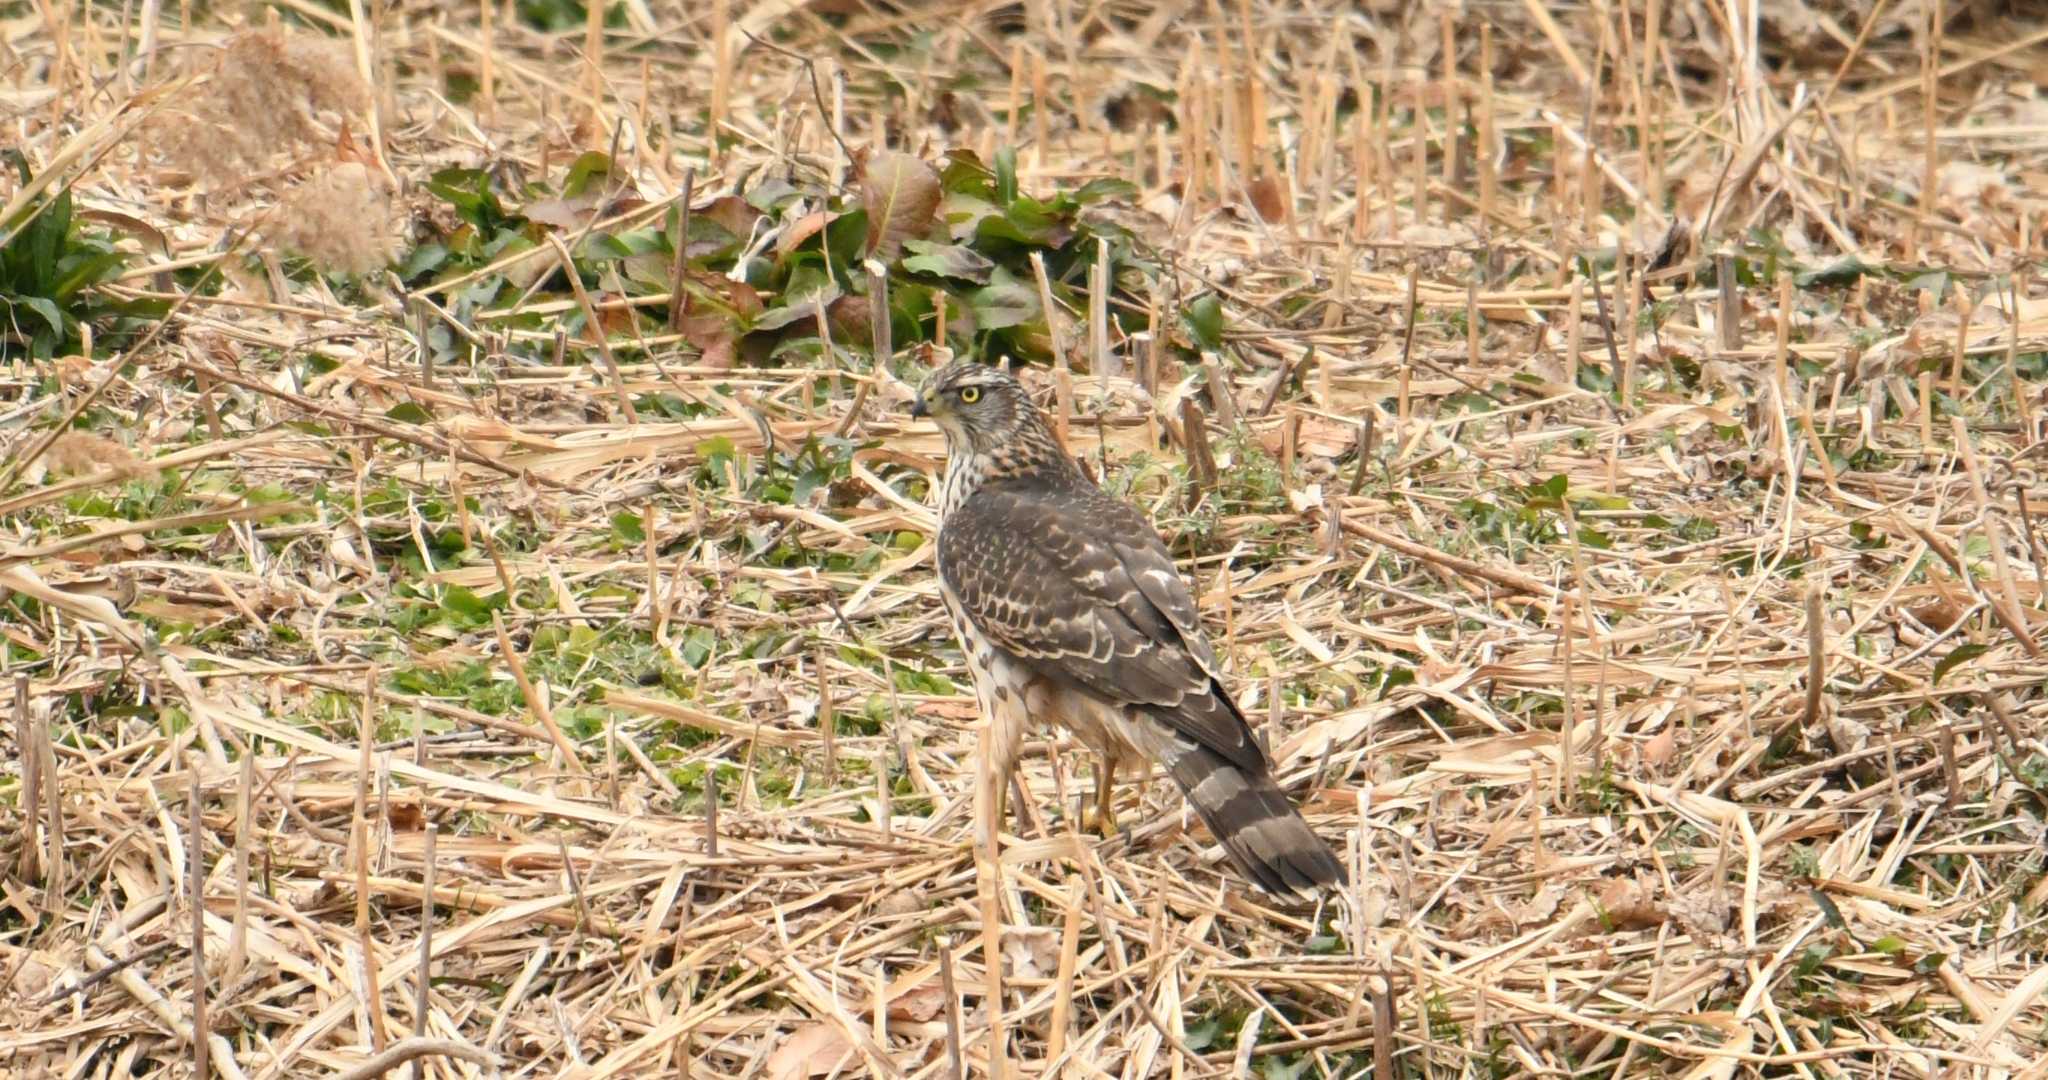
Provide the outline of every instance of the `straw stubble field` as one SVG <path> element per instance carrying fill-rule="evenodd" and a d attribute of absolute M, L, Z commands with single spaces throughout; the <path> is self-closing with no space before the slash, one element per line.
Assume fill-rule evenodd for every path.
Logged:
<path fill-rule="evenodd" d="M 2048 24 L 2022 3 L 1543 4 L 663 3 L 72 5 L 0 5 L 5 392 L 0 504 L 8 691 L 0 1069 L 16 1077 L 445 1075 L 1680 1076 L 2042 1075 L 2045 542 L 2048 327 L 2040 235 L 2048 205 Z M 1121 791 L 1122 835 L 1083 833 L 1086 759 L 1049 738 L 1020 776 L 1035 820 L 1005 846 L 998 886 L 969 843 L 976 709 L 932 579 L 937 431 L 905 414 L 921 372 L 967 350 L 1018 357 L 1086 465 L 1159 522 L 1287 785 L 1350 867 L 1352 886 L 1314 906 L 1278 905 L 1239 882 L 1163 779 Z"/>

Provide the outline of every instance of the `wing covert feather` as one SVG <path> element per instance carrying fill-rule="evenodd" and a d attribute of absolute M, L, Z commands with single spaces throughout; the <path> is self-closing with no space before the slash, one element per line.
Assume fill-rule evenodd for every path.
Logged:
<path fill-rule="evenodd" d="M 1041 675 L 1075 685 L 1116 704 L 1136 706 L 1229 760 L 1264 764 L 1247 724 L 1215 676 L 1213 654 L 1204 638 L 1192 597 L 1151 525 L 1131 507 L 1096 490 L 1014 490 L 998 486 L 980 489 L 947 519 L 939 540 L 938 569 L 978 631 Z"/>

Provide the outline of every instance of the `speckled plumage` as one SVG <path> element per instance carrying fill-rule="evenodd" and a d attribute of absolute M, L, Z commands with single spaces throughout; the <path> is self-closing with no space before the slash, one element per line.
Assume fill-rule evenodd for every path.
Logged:
<path fill-rule="evenodd" d="M 1012 375 L 978 362 L 956 362 L 930 376 L 915 411 L 935 417 L 948 440 L 937 559 L 942 594 L 960 638 L 987 726 L 980 805 L 995 806 L 1032 721 L 1062 725 L 1103 758 L 1110 778 L 1120 765 L 1157 761 L 1180 786 L 1240 871 L 1270 892 L 1303 893 L 1344 880 L 1342 868 L 1273 781 L 1270 764 L 1224 685 L 1189 591 L 1151 524 L 1135 507 L 1100 490 L 1062 449 L 1042 414 Z"/>

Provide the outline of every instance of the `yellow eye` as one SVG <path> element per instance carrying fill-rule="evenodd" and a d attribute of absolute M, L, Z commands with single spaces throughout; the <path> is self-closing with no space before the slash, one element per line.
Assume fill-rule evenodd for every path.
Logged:
<path fill-rule="evenodd" d="M 975 385 L 962 388 L 959 392 L 959 398 L 962 403 L 972 405 L 979 401 L 981 394 L 981 389 Z"/>

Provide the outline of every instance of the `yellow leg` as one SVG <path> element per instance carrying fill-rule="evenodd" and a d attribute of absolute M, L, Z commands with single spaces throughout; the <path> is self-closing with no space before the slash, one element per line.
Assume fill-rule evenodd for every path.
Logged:
<path fill-rule="evenodd" d="M 1116 763 L 1113 758 L 1103 757 L 1098 759 L 1095 771 L 1096 791 L 1096 829 L 1105 839 L 1114 836 L 1117 831 L 1114 803 L 1114 790 Z"/>

